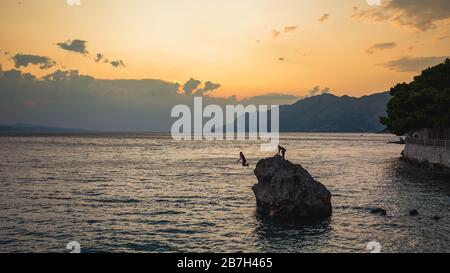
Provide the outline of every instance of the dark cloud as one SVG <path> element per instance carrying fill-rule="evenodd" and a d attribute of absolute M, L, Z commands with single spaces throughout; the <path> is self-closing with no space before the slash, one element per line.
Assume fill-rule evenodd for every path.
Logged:
<path fill-rule="evenodd" d="M 104 55 L 100 53 L 97 53 L 95 59 L 94 58 L 95 62 L 97 62 L 98 63 L 104 59 Z"/>
<path fill-rule="evenodd" d="M 97 53 L 94 59 L 95 62 L 98 63 L 102 62 L 106 64 L 110 64 L 112 66 L 116 68 L 126 67 L 125 62 L 122 60 L 114 60 L 110 61 L 109 59 L 105 57 L 105 55 L 101 53 Z"/>
<path fill-rule="evenodd" d="M 385 50 L 387 49 L 391 49 L 397 46 L 395 42 L 387 42 L 383 43 L 380 43 L 372 45 L 371 47 L 366 50 L 366 53 L 369 54 L 373 54 L 377 51 Z"/>
<path fill-rule="evenodd" d="M 37 79 L 36 78 L 36 77 L 30 73 L 23 73 L 19 70 L 14 69 L 6 71 L 2 71 L 1 65 L 0 68 L 0 79 L 8 80 L 18 82 L 16 81 L 24 82 Z"/>
<path fill-rule="evenodd" d="M 36 55 L 26 54 L 16 54 L 12 59 L 14 63 L 16 68 L 24 67 L 28 67 L 30 65 L 38 65 L 40 69 L 48 69 L 56 65 L 56 62 L 49 58 L 50 57 Z"/>
<path fill-rule="evenodd" d="M 183 104 L 192 107 L 193 101 L 193 94 L 186 95 L 179 92 L 180 84 L 156 80 L 101 80 L 81 74 L 77 71 L 65 71 L 59 70 L 42 78 L 38 79 L 31 75 L 17 70 L 0 71 L 0 124 L 22 123 L 100 131 L 168 132 L 172 126 L 171 110 L 176 105 Z M 215 104 L 220 106 L 224 109 L 225 105 L 240 103 L 278 104 L 284 99 L 294 101 L 295 97 L 285 97 L 272 95 L 256 97 L 243 101 L 237 101 L 235 97 L 225 98 L 215 98 L 204 94 L 203 99 L 204 105 Z M 215 90 L 219 85 L 207 81 L 201 89 L 206 90 Z M 196 90 L 201 85 L 195 80 L 190 80 L 188 90 Z"/>
<path fill-rule="evenodd" d="M 324 22 L 329 19 L 330 15 L 330 14 L 327 13 L 325 14 L 317 20 L 321 21 L 319 22 Z"/>
<path fill-rule="evenodd" d="M 217 89 L 221 87 L 221 85 L 219 84 L 212 83 L 211 81 L 207 81 L 204 85 L 204 87 L 196 90 L 195 95 L 198 96 L 202 96 Z"/>
<path fill-rule="evenodd" d="M 392 70 L 400 72 L 419 72 L 429 67 L 434 66 L 442 62 L 450 56 L 441 56 L 439 57 L 402 57 L 380 65 Z"/>
<path fill-rule="evenodd" d="M 105 57 L 105 55 L 101 53 L 97 53 L 94 59 L 95 62 L 98 63 L 102 62 L 106 64 L 108 64 L 116 68 L 122 68 L 126 67 L 126 65 L 124 61 L 119 59 L 110 61 L 110 59 Z"/>
<path fill-rule="evenodd" d="M 122 67 L 126 67 L 125 63 L 121 60 L 112 60 L 114 61 L 110 61 L 109 64 L 113 65 L 112 66 L 117 68 Z"/>
<path fill-rule="evenodd" d="M 283 30 L 282 29 L 283 33 L 292 33 L 298 30 L 298 26 L 296 25 L 292 25 L 294 26 L 285 26 Z M 276 38 L 282 34 L 282 32 L 278 30 L 274 29 L 272 31 L 272 37 L 275 38 Z"/>
<path fill-rule="evenodd" d="M 322 89 L 321 90 L 320 86 L 315 86 L 314 88 L 308 91 L 307 96 L 308 97 L 316 96 L 324 94 L 326 94 L 330 93 L 330 88 L 326 87 Z"/>
<path fill-rule="evenodd" d="M 100 80 L 87 76 L 81 75 L 76 71 L 63 71 L 59 70 L 38 80 L 30 74 L 24 73 L 18 70 L 10 70 L 0 73 L 0 124 L 26 123 L 62 127 L 71 127 L 89 130 L 112 131 L 169 131 L 171 123 L 170 112 L 174 105 L 191 103 L 192 98 L 176 93 L 180 85 L 159 80 Z"/>
<path fill-rule="evenodd" d="M 192 78 L 186 82 L 183 86 L 183 87 L 184 94 L 191 95 L 189 94 L 193 94 L 196 89 L 201 85 L 201 81 L 196 80 Z"/>
<path fill-rule="evenodd" d="M 87 41 L 76 39 L 72 40 L 68 40 L 62 43 L 58 43 L 57 45 L 62 49 L 78 53 L 83 54 L 83 55 L 88 53 L 86 45 Z"/>
<path fill-rule="evenodd" d="M 358 9 L 354 9 L 353 18 L 365 18 L 377 21 L 388 21 L 395 22 L 401 25 L 412 27 L 419 30 L 424 31 L 435 28 L 437 21 L 444 20 L 450 18 L 450 1 L 446 0 L 430 0 L 426 1 L 422 0 L 391 0 L 386 2 L 381 6 L 363 10 Z"/>
<path fill-rule="evenodd" d="M 42 79 L 49 81 L 54 81 L 59 82 L 64 81 L 83 80 L 81 79 L 88 80 L 94 80 L 94 78 L 89 76 L 82 75 L 81 76 L 77 70 L 64 71 L 62 70 L 58 70 L 54 72 L 43 77 Z"/>
<path fill-rule="evenodd" d="M 298 28 L 298 26 L 286 26 L 284 29 L 284 33 L 288 33 L 295 32 Z"/>
<path fill-rule="evenodd" d="M 183 94 L 188 95 L 202 96 L 206 95 L 215 90 L 221 87 L 221 85 L 219 84 L 214 83 L 210 81 L 205 82 L 205 83 L 202 88 L 201 86 L 202 82 L 198 80 L 192 78 L 186 82 L 182 87 L 182 90 Z"/>

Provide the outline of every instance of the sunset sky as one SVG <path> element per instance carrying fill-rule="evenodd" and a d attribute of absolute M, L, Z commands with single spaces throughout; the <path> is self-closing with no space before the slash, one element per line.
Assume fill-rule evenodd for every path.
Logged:
<path fill-rule="evenodd" d="M 42 76 L 59 69 L 75 69 L 99 79 L 161 79 L 166 81 L 183 83 L 192 78 L 222 85 L 212 95 L 224 97 L 236 95 L 240 98 L 270 93 L 280 93 L 302 96 L 314 87 L 329 88 L 334 94 L 358 96 L 387 90 L 398 81 L 410 81 L 421 69 L 440 62 L 450 54 L 450 1 L 394 0 L 372 6 L 365 0 L 192 0 L 82 0 L 81 5 L 69 6 L 66 0 L 1 0 L 0 5 L 0 62 L 3 70 L 16 68 Z M 17 53 L 46 57 L 47 66 L 32 65 L 23 59 L 14 59 Z M 71 43 L 79 39 L 81 44 Z"/>

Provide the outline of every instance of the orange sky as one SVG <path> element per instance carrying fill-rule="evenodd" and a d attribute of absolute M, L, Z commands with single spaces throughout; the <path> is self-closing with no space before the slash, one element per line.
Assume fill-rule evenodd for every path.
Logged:
<path fill-rule="evenodd" d="M 237 95 L 243 97 L 276 92 L 302 96 L 315 86 L 328 87 L 334 94 L 358 96 L 386 90 L 397 82 L 410 80 L 418 71 L 398 71 L 388 68 L 384 64 L 402 57 L 414 58 L 450 56 L 450 31 L 448 18 L 437 17 L 432 27 L 425 29 L 412 22 L 397 22 L 393 20 L 378 20 L 368 16 L 354 16 L 354 7 L 358 7 L 358 11 L 372 9 L 386 10 L 387 0 L 380 6 L 369 6 L 366 0 L 241 0 L 82 0 L 80 6 L 69 6 L 65 0 L 1 0 L 0 5 L 0 62 L 5 70 L 14 67 L 11 57 L 18 53 L 48 56 L 59 65 L 44 71 L 32 66 L 20 69 L 39 75 L 45 75 L 57 69 L 75 69 L 98 78 L 116 79 L 121 78 L 133 79 L 152 78 L 183 83 L 191 77 L 205 82 L 210 81 L 221 84 L 221 88 L 213 93 L 217 96 Z M 56 44 L 70 39 L 79 39 L 87 41 L 88 55 L 60 49 Z M 127 67 L 117 68 L 105 63 L 96 63 L 92 60 L 99 51 L 111 60 L 123 60 Z M 366 51 L 376 44 L 380 44 L 370 54 Z M 8 50 L 11 55 L 3 55 Z"/>

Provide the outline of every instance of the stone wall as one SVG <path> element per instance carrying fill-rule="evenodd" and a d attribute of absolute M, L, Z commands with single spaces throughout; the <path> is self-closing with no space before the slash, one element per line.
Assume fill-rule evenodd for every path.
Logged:
<path fill-rule="evenodd" d="M 408 143 L 405 145 L 405 149 L 403 153 L 404 157 L 407 159 L 421 163 L 449 168 L 450 168 L 450 148 L 421 145 Z"/>

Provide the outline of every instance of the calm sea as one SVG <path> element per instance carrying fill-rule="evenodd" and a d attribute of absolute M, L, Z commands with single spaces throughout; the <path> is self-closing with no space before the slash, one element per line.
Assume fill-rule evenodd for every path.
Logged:
<path fill-rule="evenodd" d="M 257 181 L 252 172 L 258 159 L 273 155 L 260 152 L 258 142 L 175 142 L 167 135 L 98 135 L 14 137 L 8 136 L 0 137 L 0 252 L 67 252 L 66 245 L 71 241 L 80 242 L 82 252 L 367 252 L 366 246 L 369 241 L 379 241 L 383 252 L 450 252 L 450 177 L 446 174 L 411 165 L 399 160 L 403 146 L 386 143 L 398 139 L 392 135 L 328 134 L 282 134 L 282 145 L 288 149 L 287 158 L 293 162 L 302 164 L 315 178 L 327 186 L 333 195 L 333 217 L 315 224 L 284 224 L 260 217 L 255 211 L 255 200 L 251 187 Z M 249 169 L 236 163 L 240 151 L 244 152 L 252 165 Z M 385 217 L 369 214 L 372 207 L 384 207 L 389 214 Z M 416 208 L 420 214 L 416 217 L 409 217 L 408 211 Z M 436 215 L 442 217 L 438 222 L 431 218 Z"/>

